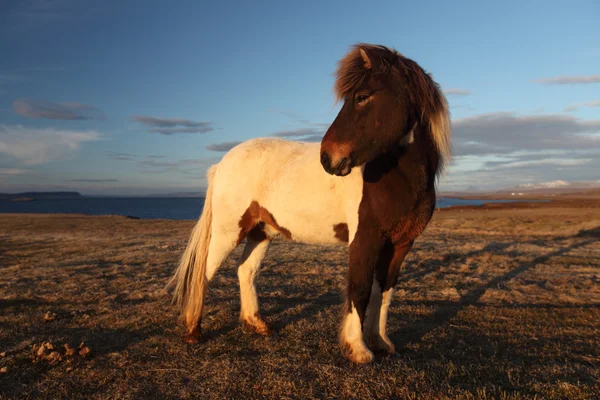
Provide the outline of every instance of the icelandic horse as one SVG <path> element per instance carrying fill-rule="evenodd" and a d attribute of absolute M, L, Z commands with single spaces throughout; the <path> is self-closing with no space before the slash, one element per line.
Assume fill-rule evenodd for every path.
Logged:
<path fill-rule="evenodd" d="M 395 347 L 386 334 L 387 316 L 401 265 L 416 239 L 428 225 L 436 206 L 436 179 L 451 155 L 449 110 L 446 99 L 437 84 L 417 63 L 393 50 L 379 45 L 357 44 L 339 61 L 334 90 L 338 100 L 343 100 L 342 108 L 320 143 L 297 142 L 274 138 L 261 138 L 249 140 L 234 147 L 207 172 L 208 186 L 204 207 L 175 273 L 167 287 L 174 287 L 174 300 L 180 308 L 187 332 L 184 341 L 195 344 L 201 340 L 201 318 L 207 286 L 224 260 L 234 248 L 247 239 L 238 267 L 241 303 L 240 319 L 244 330 L 264 335 L 272 334 L 269 325 L 261 318 L 255 284 L 261 262 L 273 238 L 278 236 L 304 243 L 347 243 L 349 268 L 346 300 L 340 334 L 340 341 L 348 358 L 355 363 L 367 363 L 373 360 L 373 350 L 395 353 Z"/>

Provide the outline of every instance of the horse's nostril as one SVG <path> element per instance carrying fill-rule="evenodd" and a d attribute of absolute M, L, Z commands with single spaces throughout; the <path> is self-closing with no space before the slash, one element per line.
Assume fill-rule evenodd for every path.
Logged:
<path fill-rule="evenodd" d="M 322 165 L 328 173 L 331 167 L 331 160 L 329 156 L 326 152 L 323 152 L 322 151 L 320 160 Z"/>
<path fill-rule="evenodd" d="M 347 174 L 346 170 L 350 162 L 350 160 L 348 157 L 344 157 L 338 165 L 335 170 L 335 174 L 339 176 L 342 176 Z"/>

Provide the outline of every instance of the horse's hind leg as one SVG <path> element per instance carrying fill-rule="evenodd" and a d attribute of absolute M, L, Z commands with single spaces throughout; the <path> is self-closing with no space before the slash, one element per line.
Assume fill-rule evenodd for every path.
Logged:
<path fill-rule="evenodd" d="M 237 245 L 237 238 L 234 234 L 222 229 L 216 229 L 213 225 L 211 240 L 209 244 L 209 248 L 207 257 L 205 274 L 206 282 L 202 290 L 200 302 L 203 308 L 207 287 L 210 281 L 211 281 L 223 262 Z M 193 327 L 184 340 L 189 343 L 198 343 L 201 339 L 201 322 L 202 310 L 200 316 L 195 323 L 187 323 Z"/>
<path fill-rule="evenodd" d="M 242 328 L 245 333 L 251 332 L 263 335 L 271 335 L 272 331 L 268 325 L 261 317 L 259 311 L 259 307 L 255 284 L 255 280 L 259 273 L 260 265 L 270 244 L 270 239 L 265 236 L 263 232 L 250 232 L 243 253 L 239 262 L 238 273 L 240 288 L 241 309 L 240 318 L 242 324 Z"/>

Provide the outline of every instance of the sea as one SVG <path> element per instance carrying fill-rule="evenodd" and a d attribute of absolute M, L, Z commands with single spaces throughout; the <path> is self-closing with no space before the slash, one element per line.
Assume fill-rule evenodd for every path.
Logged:
<path fill-rule="evenodd" d="M 0 213 L 56 213 L 98 215 L 117 215 L 143 219 L 195 220 L 200 216 L 205 198 L 197 197 L 176 198 L 170 197 L 78 197 L 76 198 L 50 199 L 35 199 L 31 201 L 13 201 L 6 199 L 0 199 Z M 438 198 L 436 207 L 441 208 L 465 205 L 480 205 L 484 203 L 501 202 L 510 202 L 514 200 L 466 200 L 454 198 Z"/>

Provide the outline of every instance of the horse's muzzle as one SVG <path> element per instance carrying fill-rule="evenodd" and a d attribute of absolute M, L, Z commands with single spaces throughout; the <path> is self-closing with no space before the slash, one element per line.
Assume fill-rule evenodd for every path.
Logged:
<path fill-rule="evenodd" d="M 352 162 L 349 157 L 345 157 L 340 160 L 334 165 L 332 165 L 332 160 L 326 151 L 321 153 L 321 163 L 326 172 L 332 175 L 341 176 L 345 176 L 349 174 L 351 170 L 352 166 Z"/>

